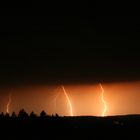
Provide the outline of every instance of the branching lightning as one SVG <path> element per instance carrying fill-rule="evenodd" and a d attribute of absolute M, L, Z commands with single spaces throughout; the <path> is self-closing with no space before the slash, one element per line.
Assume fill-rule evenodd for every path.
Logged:
<path fill-rule="evenodd" d="M 105 100 L 104 97 L 104 90 L 101 83 L 99 84 L 102 91 L 101 94 L 101 101 L 103 102 L 104 108 L 102 114 L 103 117 L 106 116 L 107 109 L 107 105 Z"/>
<path fill-rule="evenodd" d="M 70 115 L 73 116 L 73 111 L 71 102 L 65 89 L 63 85 L 61 86 L 65 95 L 69 105 L 70 109 Z"/>
<path fill-rule="evenodd" d="M 6 104 L 6 113 L 10 114 L 9 113 L 9 108 L 12 100 L 11 99 L 11 94 L 9 94 L 7 106 Z"/>

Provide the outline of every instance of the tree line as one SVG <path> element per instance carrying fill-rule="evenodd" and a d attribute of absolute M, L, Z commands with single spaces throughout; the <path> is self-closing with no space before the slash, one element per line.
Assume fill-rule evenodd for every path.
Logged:
<path fill-rule="evenodd" d="M 3 111 L 0 115 L 0 118 L 6 118 L 4 117 L 11 118 L 26 118 L 30 117 L 33 118 L 40 117 L 44 117 L 51 116 L 49 115 L 43 110 L 41 111 L 39 115 L 38 115 L 32 111 L 32 112 L 28 114 L 24 109 L 21 109 L 17 115 L 15 112 L 12 112 L 11 116 L 9 113 L 3 113 Z M 53 113 L 52 116 L 53 117 L 59 117 L 59 116 L 56 112 L 55 116 Z"/>

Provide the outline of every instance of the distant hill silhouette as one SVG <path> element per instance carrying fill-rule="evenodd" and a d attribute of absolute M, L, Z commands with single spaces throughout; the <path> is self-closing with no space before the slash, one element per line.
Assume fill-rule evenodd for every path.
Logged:
<path fill-rule="evenodd" d="M 1 113 L 0 116 L 0 132 L 1 138 L 3 137 L 6 139 L 39 139 L 93 139 L 97 139 L 101 138 L 106 139 L 115 139 L 113 138 L 122 139 L 131 138 L 135 139 L 135 137 L 140 138 L 139 134 L 140 128 L 140 115 L 133 115 L 113 116 L 105 117 L 83 116 L 76 116 L 72 117 L 66 116 L 59 116 L 58 114 L 50 116 L 44 111 L 41 112 L 39 116 L 37 116 L 33 111 L 29 114 L 26 113 L 24 109 L 23 109 L 19 111 L 18 115 L 13 112 L 11 116 L 8 114 Z"/>

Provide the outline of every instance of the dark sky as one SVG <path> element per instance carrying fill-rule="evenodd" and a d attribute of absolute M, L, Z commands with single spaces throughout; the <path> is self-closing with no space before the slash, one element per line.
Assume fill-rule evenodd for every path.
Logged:
<path fill-rule="evenodd" d="M 105 17 L 102 13 L 102 17 L 98 12 L 98 9 L 96 5 L 91 7 L 87 4 L 80 5 L 78 9 L 76 6 L 70 8 L 74 10 L 68 14 L 63 11 L 63 14 L 58 13 L 56 8 L 54 14 L 47 7 L 37 7 L 32 2 L 32 7 L 26 8 L 8 9 L 3 9 L 3 12 L 12 10 L 7 14 L 0 17 L 1 21 L 0 44 L 0 84 L 13 84 L 38 83 L 36 84 L 49 83 L 53 84 L 60 83 L 82 83 L 103 82 L 140 80 L 140 52 L 139 48 L 140 44 L 140 25 L 139 16 L 109 15 Z M 78 12 L 83 9 L 87 12 Z"/>

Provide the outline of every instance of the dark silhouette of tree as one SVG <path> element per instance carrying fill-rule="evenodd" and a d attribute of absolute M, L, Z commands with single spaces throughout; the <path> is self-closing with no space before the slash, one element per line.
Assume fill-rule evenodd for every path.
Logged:
<path fill-rule="evenodd" d="M 30 118 L 36 118 L 38 116 L 32 111 L 30 114 Z"/>
<path fill-rule="evenodd" d="M 60 116 L 56 113 L 55 116 L 58 117 Z"/>
<path fill-rule="evenodd" d="M 7 118 L 11 117 L 10 116 L 9 113 L 6 113 L 5 116 Z"/>
<path fill-rule="evenodd" d="M 5 116 L 3 112 L 0 114 L 0 118 L 4 118 Z"/>
<path fill-rule="evenodd" d="M 12 118 L 16 118 L 17 116 L 15 112 L 13 112 L 11 116 Z"/>
<path fill-rule="evenodd" d="M 24 111 L 26 110 L 22 109 L 19 111 L 18 117 L 21 118 L 27 118 L 28 116 L 28 114 Z"/>
<path fill-rule="evenodd" d="M 44 117 L 43 118 L 47 116 L 47 115 L 44 110 L 40 113 L 40 117 Z"/>

